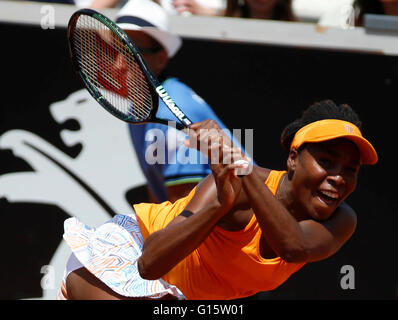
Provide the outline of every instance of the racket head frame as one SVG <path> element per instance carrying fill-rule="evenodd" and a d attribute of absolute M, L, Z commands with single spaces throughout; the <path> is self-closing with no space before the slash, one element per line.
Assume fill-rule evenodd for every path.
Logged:
<path fill-rule="evenodd" d="M 182 129 L 186 128 L 192 123 L 185 114 L 181 111 L 170 97 L 157 78 L 147 65 L 139 50 L 131 40 L 123 29 L 110 19 L 104 15 L 92 9 L 80 9 L 73 14 L 69 21 L 67 29 L 68 48 L 73 67 L 76 72 L 89 92 L 96 101 L 110 113 L 123 121 L 134 124 L 141 124 L 151 122 L 155 122 L 164 124 L 168 124 L 170 120 L 161 119 L 156 117 L 159 105 L 159 96 L 172 112 L 180 121 L 175 123 L 177 129 Z M 131 115 L 127 115 L 115 109 L 105 98 L 90 82 L 89 78 L 79 66 L 78 58 L 73 49 L 73 37 L 76 27 L 78 18 L 82 15 L 87 15 L 99 21 L 112 31 L 124 45 L 140 67 L 149 84 L 150 93 L 152 97 L 152 109 L 148 118 L 142 121 L 136 121 Z"/>

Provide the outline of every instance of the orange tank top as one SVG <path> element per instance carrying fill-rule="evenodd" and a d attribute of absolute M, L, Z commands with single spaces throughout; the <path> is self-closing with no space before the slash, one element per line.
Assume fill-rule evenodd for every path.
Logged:
<path fill-rule="evenodd" d="M 262 258 L 259 251 L 259 246 L 261 231 L 254 214 L 245 228 L 239 231 L 228 231 L 216 226 L 208 237 L 200 246 L 162 277 L 165 281 L 178 287 L 188 299 L 194 300 L 215 299 L 226 300 L 246 297 L 262 291 L 269 291 L 279 286 L 304 265 L 304 263 L 287 263 L 279 257 L 271 259 Z M 187 197 L 180 199 L 173 204 L 169 202 L 164 202 L 160 204 L 153 204 L 143 203 L 134 206 L 144 239 L 150 234 L 167 226 L 168 223 L 181 213 L 196 192 L 194 188 Z M 281 178 L 286 171 L 271 171 L 265 183 L 269 190 L 275 195 Z"/>

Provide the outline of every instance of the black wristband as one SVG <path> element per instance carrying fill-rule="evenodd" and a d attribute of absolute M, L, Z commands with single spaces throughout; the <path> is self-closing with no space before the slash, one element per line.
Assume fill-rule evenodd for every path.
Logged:
<path fill-rule="evenodd" d="M 180 215 L 181 216 L 187 217 L 187 218 L 193 215 L 193 212 L 192 212 L 188 210 L 185 210 L 181 212 Z"/>

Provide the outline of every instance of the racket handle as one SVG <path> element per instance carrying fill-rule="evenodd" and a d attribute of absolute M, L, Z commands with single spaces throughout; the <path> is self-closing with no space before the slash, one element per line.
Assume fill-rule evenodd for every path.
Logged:
<path fill-rule="evenodd" d="M 179 122 L 176 122 L 176 129 L 181 130 L 187 129 L 187 127 Z"/>

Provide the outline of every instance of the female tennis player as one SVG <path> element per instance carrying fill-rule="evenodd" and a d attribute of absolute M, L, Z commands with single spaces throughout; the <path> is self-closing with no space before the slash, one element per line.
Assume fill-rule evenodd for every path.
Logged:
<path fill-rule="evenodd" d="M 287 160 L 287 171 L 277 171 L 254 166 L 249 174 L 237 178 L 235 169 L 246 164 L 223 164 L 229 161 L 212 164 L 212 174 L 203 180 L 188 196 L 173 203 L 167 202 L 156 204 L 143 203 L 134 205 L 135 215 L 117 215 L 112 220 L 96 229 L 91 229 L 73 218 L 66 220 L 64 238 L 72 249 L 76 266 L 69 268 L 61 296 L 70 299 L 184 298 L 189 299 L 235 299 L 274 289 L 283 283 L 306 263 L 325 259 L 336 253 L 355 231 L 357 219 L 356 212 L 343 201 L 355 190 L 360 166 L 377 163 L 377 154 L 373 147 L 362 135 L 360 129 L 361 124 L 355 112 L 347 105 L 336 106 L 332 101 L 323 101 L 308 108 L 301 117 L 287 126 L 282 133 L 281 143 L 289 152 Z M 204 121 L 192 125 L 189 145 L 199 145 L 212 139 L 207 152 L 219 147 L 222 157 L 238 156 L 237 150 L 232 148 L 214 121 Z"/>

